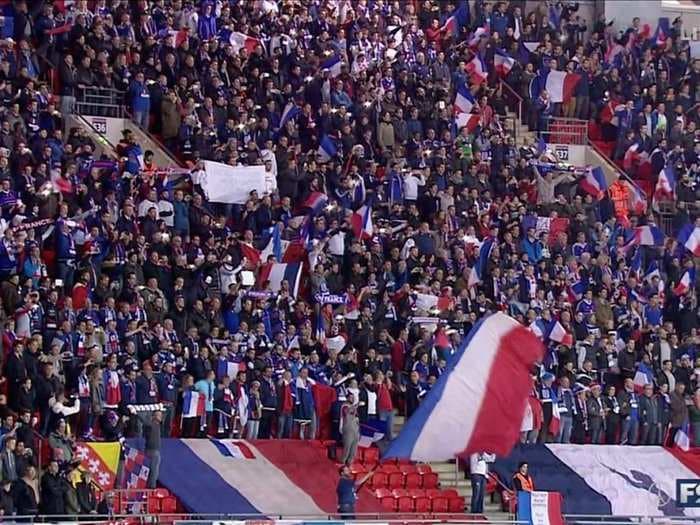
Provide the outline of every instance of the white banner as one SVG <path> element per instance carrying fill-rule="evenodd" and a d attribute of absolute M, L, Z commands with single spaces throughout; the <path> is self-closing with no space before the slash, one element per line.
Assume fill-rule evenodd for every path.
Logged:
<path fill-rule="evenodd" d="M 244 204 L 250 196 L 251 191 L 256 190 L 260 196 L 275 189 L 264 166 L 233 166 L 211 161 L 204 161 L 204 173 L 199 182 L 204 190 L 209 201 L 214 202 L 232 204 Z"/>

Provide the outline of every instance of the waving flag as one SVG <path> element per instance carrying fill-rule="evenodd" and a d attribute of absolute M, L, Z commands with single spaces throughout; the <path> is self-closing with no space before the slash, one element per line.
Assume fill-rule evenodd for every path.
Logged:
<path fill-rule="evenodd" d="M 239 242 L 238 245 L 242 256 L 246 258 L 247 262 L 247 267 L 251 269 L 255 268 L 262 262 L 261 253 L 257 248 L 246 242 Z"/>
<path fill-rule="evenodd" d="M 371 207 L 364 205 L 355 211 L 351 217 L 351 223 L 355 236 L 359 239 L 370 239 L 373 235 L 373 226 L 371 214 L 372 212 Z"/>
<path fill-rule="evenodd" d="M 477 52 L 467 65 L 466 68 L 467 73 L 469 73 L 471 82 L 477 85 L 479 85 L 487 80 L 488 72 L 486 65 L 483 60 Z"/>
<path fill-rule="evenodd" d="M 652 37 L 652 45 L 659 47 L 665 46 L 667 40 L 670 34 L 670 25 L 669 18 L 665 17 L 659 17 L 657 28 Z"/>
<path fill-rule="evenodd" d="M 477 260 L 471 271 L 468 281 L 468 286 L 471 287 L 483 281 L 486 274 L 488 262 L 490 258 L 494 245 L 494 238 L 489 238 L 484 240 L 479 249 L 479 255 Z"/>
<path fill-rule="evenodd" d="M 183 410 L 182 415 L 184 418 L 195 417 L 200 417 L 204 416 L 206 403 L 206 399 L 204 394 L 196 391 L 185 391 L 183 395 Z"/>
<path fill-rule="evenodd" d="M 187 41 L 189 37 L 189 32 L 185 29 L 178 30 L 167 30 L 167 36 L 172 36 L 174 41 L 175 47 L 180 47 L 183 42 Z"/>
<path fill-rule="evenodd" d="M 656 210 L 657 208 L 658 201 L 667 201 L 675 199 L 676 180 L 675 171 L 672 165 L 667 165 L 659 174 L 653 197 L 653 203 Z"/>
<path fill-rule="evenodd" d="M 607 181 L 601 167 L 590 167 L 587 171 L 586 175 L 582 180 L 580 184 L 581 189 L 582 189 L 599 200 L 603 198 L 608 187 Z"/>
<path fill-rule="evenodd" d="M 277 262 L 281 262 L 290 243 L 290 241 L 284 240 L 281 239 L 281 232 L 279 227 L 277 225 L 270 227 L 270 238 L 267 245 L 260 253 L 260 262 L 267 262 L 270 256 L 274 256 Z"/>
<path fill-rule="evenodd" d="M 314 335 L 317 342 L 323 345 L 326 339 L 326 331 L 324 315 L 320 313 L 316 316 L 315 327 L 315 331 Z"/>
<path fill-rule="evenodd" d="M 470 114 L 476 102 L 471 92 L 467 86 L 463 84 L 458 88 L 454 104 L 454 114 L 463 113 Z"/>
<path fill-rule="evenodd" d="M 287 280 L 292 298 L 296 298 L 298 293 L 301 279 L 302 267 L 302 263 L 296 262 L 294 263 L 267 263 L 261 269 L 258 278 L 258 283 L 262 285 L 269 280 L 269 289 L 274 292 L 279 292 L 283 281 Z"/>
<path fill-rule="evenodd" d="M 623 158 L 623 168 L 628 171 L 636 167 L 638 174 L 640 174 L 650 172 L 651 168 L 650 158 L 648 152 L 642 150 L 640 144 L 634 142 L 628 149 Z"/>
<path fill-rule="evenodd" d="M 683 296 L 695 286 L 695 268 L 686 269 L 678 283 L 674 288 L 673 291 L 676 296 Z"/>
<path fill-rule="evenodd" d="M 567 332 L 564 328 L 559 321 L 552 320 L 546 330 L 544 334 L 545 339 L 548 339 L 570 347 L 573 345 L 573 339 L 572 335 Z"/>
<path fill-rule="evenodd" d="M 561 234 L 565 234 L 569 226 L 569 219 L 565 218 L 554 218 L 538 216 L 532 214 L 528 214 L 523 217 L 521 224 L 525 232 L 531 228 L 535 228 L 535 235 L 537 236 L 546 231 L 549 235 L 549 243 L 554 244 Z"/>
<path fill-rule="evenodd" d="M 665 237 L 662 231 L 658 227 L 651 225 L 641 226 L 634 229 L 634 243 L 638 245 L 647 246 L 663 246 Z"/>
<path fill-rule="evenodd" d="M 481 120 L 481 116 L 477 114 L 458 113 L 455 117 L 455 124 L 458 130 L 463 128 L 467 128 L 470 133 L 474 131 L 480 124 Z"/>
<path fill-rule="evenodd" d="M 470 13 L 468 0 L 459 0 L 456 8 L 441 27 L 441 31 L 446 33 L 447 36 L 458 34 L 462 28 L 469 24 L 470 17 Z"/>
<path fill-rule="evenodd" d="M 142 451 L 125 443 L 124 448 L 124 458 L 122 484 L 123 488 L 130 489 L 146 489 L 148 478 L 150 471 L 150 460 Z"/>
<path fill-rule="evenodd" d="M 82 443 L 76 443 L 76 448 L 74 459 L 80 461 L 80 469 L 90 471 L 93 479 L 102 491 L 113 489 L 115 485 L 117 471 L 121 449 L 120 442 Z"/>
<path fill-rule="evenodd" d="M 239 372 L 247 370 L 247 364 L 243 361 L 234 362 L 227 359 L 218 359 L 217 364 L 217 372 L 216 376 L 219 380 L 226 376 L 234 380 Z"/>
<path fill-rule="evenodd" d="M 320 162 L 324 163 L 328 162 L 337 156 L 338 152 L 336 146 L 334 142 L 331 138 L 325 135 L 321 139 L 317 153 L 320 158 Z"/>
<path fill-rule="evenodd" d="M 382 420 L 372 418 L 367 420 L 365 423 L 361 423 L 360 428 L 360 437 L 358 445 L 365 448 L 369 447 L 374 443 L 383 439 L 387 432 L 387 422 Z"/>
<path fill-rule="evenodd" d="M 384 454 L 384 458 L 408 458 L 415 461 L 441 461 L 476 452 L 490 452 L 500 455 L 507 455 L 518 440 L 531 385 L 530 371 L 534 363 L 543 358 L 543 346 L 534 334 L 506 314 L 496 313 L 479 321 L 453 356 L 446 372 L 441 376 Z"/>
<path fill-rule="evenodd" d="M 678 244 L 682 246 L 689 251 L 695 256 L 700 256 L 700 227 L 695 226 L 692 224 L 686 224 L 679 232 L 677 238 Z"/>
<path fill-rule="evenodd" d="M 649 367 L 649 366 L 642 362 L 640 362 L 636 369 L 635 374 L 633 379 L 635 392 L 639 394 L 643 392 L 645 385 L 649 384 L 654 385 L 654 378 L 653 371 Z"/>
<path fill-rule="evenodd" d="M 342 71 L 342 66 L 343 62 L 339 54 L 334 54 L 324 61 L 321 65 L 321 70 L 328 70 L 332 79 L 340 75 Z"/>
<path fill-rule="evenodd" d="M 500 77 L 506 77 L 515 65 L 515 59 L 513 58 L 505 52 L 497 49 L 494 54 L 494 63 L 495 69 L 497 73 Z"/>
<path fill-rule="evenodd" d="M 258 39 L 239 32 L 232 32 L 229 38 L 229 42 L 233 48 L 235 53 L 239 53 L 241 49 L 245 49 L 248 54 L 252 54 L 258 45 L 263 46 L 262 41 Z"/>
<path fill-rule="evenodd" d="M 644 214 L 647 208 L 647 199 L 645 194 L 639 187 L 628 180 L 623 180 L 623 184 L 627 185 L 629 198 L 628 207 L 634 213 L 638 215 Z"/>
<path fill-rule="evenodd" d="M 533 99 L 539 97 L 541 91 L 544 89 L 548 92 L 552 103 L 565 103 L 569 102 L 580 79 L 580 75 L 558 71 L 550 71 L 542 70 L 538 76 L 534 77 L 530 85 L 530 91 Z"/>
<path fill-rule="evenodd" d="M 301 112 L 301 108 L 293 102 L 289 102 L 285 107 L 280 120 L 279 128 L 282 129 L 285 127 L 288 122 L 296 118 Z"/>
<path fill-rule="evenodd" d="M 324 208 L 328 203 L 328 197 L 325 193 L 321 192 L 312 192 L 307 198 L 302 205 L 302 207 L 310 209 L 312 215 L 317 215 L 323 212 Z"/>
<path fill-rule="evenodd" d="M 484 27 L 478 27 L 471 36 L 468 44 L 470 48 L 476 48 L 481 40 L 481 39 L 489 36 L 489 30 Z"/>

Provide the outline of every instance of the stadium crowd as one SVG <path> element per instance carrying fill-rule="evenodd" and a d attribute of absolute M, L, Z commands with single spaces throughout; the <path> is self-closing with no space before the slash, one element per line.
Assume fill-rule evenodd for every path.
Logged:
<path fill-rule="evenodd" d="M 696 445 L 700 440 L 700 361 L 693 254 L 677 232 L 692 230 L 696 222 L 700 65 L 681 38 L 681 20 L 674 21 L 662 41 L 639 21 L 615 36 L 605 20 L 584 20 L 576 4 L 545 2 L 525 13 L 524 2 L 296 1 L 83 0 L 60 2 L 15 0 L 7 7 L 0 58 L 0 206 L 3 230 L 0 245 L 0 315 L 2 354 L 0 510 L 5 514 L 66 513 L 95 511 L 89 480 L 60 476 L 61 469 L 71 469 L 74 442 L 146 435 L 157 448 L 154 420 L 165 436 L 239 435 L 251 438 L 340 437 L 340 414 L 356 414 L 361 423 L 384 420 L 390 440 L 395 413 L 410 416 L 447 367 L 448 360 L 479 318 L 503 309 L 543 337 L 548 355 L 533 376 L 533 392 L 522 441 L 663 444 L 691 424 Z M 581 184 L 584 175 L 558 163 L 540 142 L 515 137 L 517 126 L 508 125 L 508 96 L 513 91 L 524 99 L 526 124 L 542 132 L 550 115 L 593 120 L 615 144 L 615 160 L 622 160 L 632 143 L 649 156 L 654 179 L 669 164 L 678 174 L 673 231 L 656 246 L 635 244 L 634 227 L 656 227 L 657 214 L 629 206 L 612 191 L 592 196 Z M 275 194 L 251 194 L 245 205 L 208 203 L 200 187 L 156 164 L 128 132 L 117 146 L 120 162 L 96 158 L 90 136 L 63 125 L 87 87 L 119 91 L 135 122 L 155 135 L 196 174 L 201 158 L 236 165 L 263 165 L 277 177 Z M 545 88 L 533 93 L 532 80 L 544 68 L 579 75 L 575 91 L 566 103 L 552 103 Z M 273 283 L 266 277 L 277 261 L 304 264 L 300 282 Z M 37 434 L 49 440 L 52 459 L 36 493 Z M 330 436 L 318 416 L 320 385 L 334 390 Z M 467 89 L 474 100 L 465 126 L 457 128 L 453 108 L 459 92 Z M 504 51 L 514 59 L 507 72 L 494 66 Z M 190 410 L 194 391 L 203 395 L 203 410 Z M 555 235 L 537 224 L 564 224 Z M 639 159 L 628 170 L 635 177 Z"/>

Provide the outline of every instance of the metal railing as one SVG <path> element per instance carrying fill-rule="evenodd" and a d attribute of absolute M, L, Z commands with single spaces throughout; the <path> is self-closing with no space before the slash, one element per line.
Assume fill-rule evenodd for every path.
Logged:
<path fill-rule="evenodd" d="M 83 115 L 124 118 L 125 114 L 124 101 L 125 92 L 112 88 L 108 88 L 92 87 L 86 87 L 78 88 L 76 100 L 76 111 Z"/>
<path fill-rule="evenodd" d="M 508 84 L 502 80 L 500 84 L 502 96 L 506 102 L 508 109 L 516 114 L 519 121 L 523 123 L 524 118 L 525 103 L 521 96 Z"/>
<path fill-rule="evenodd" d="M 539 131 L 541 137 L 549 144 L 588 145 L 588 121 L 579 119 L 574 119 L 562 117 L 548 117 L 546 120 L 546 129 Z"/>

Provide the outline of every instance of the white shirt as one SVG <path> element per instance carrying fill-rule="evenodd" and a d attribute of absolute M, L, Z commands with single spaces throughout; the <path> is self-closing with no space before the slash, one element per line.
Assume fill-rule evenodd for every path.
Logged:
<path fill-rule="evenodd" d="M 412 174 L 406 175 L 403 180 L 403 184 L 404 196 L 406 200 L 418 200 L 418 186 L 425 186 L 425 181 L 422 175 L 418 177 Z"/>
<path fill-rule="evenodd" d="M 172 203 L 168 201 L 164 200 L 159 200 L 157 207 L 159 216 L 169 228 L 174 226 L 174 208 Z M 169 212 L 169 214 L 165 216 L 160 215 L 164 212 L 167 213 Z"/>
<path fill-rule="evenodd" d="M 148 211 L 151 207 L 159 209 L 158 203 L 157 202 L 146 199 L 139 204 L 138 211 L 138 216 L 139 218 L 143 217 L 147 215 Z"/>
<path fill-rule="evenodd" d="M 495 459 L 495 455 L 486 453 L 476 453 L 470 455 L 470 474 L 478 474 L 484 476 L 488 475 L 488 463 L 492 463 Z"/>

